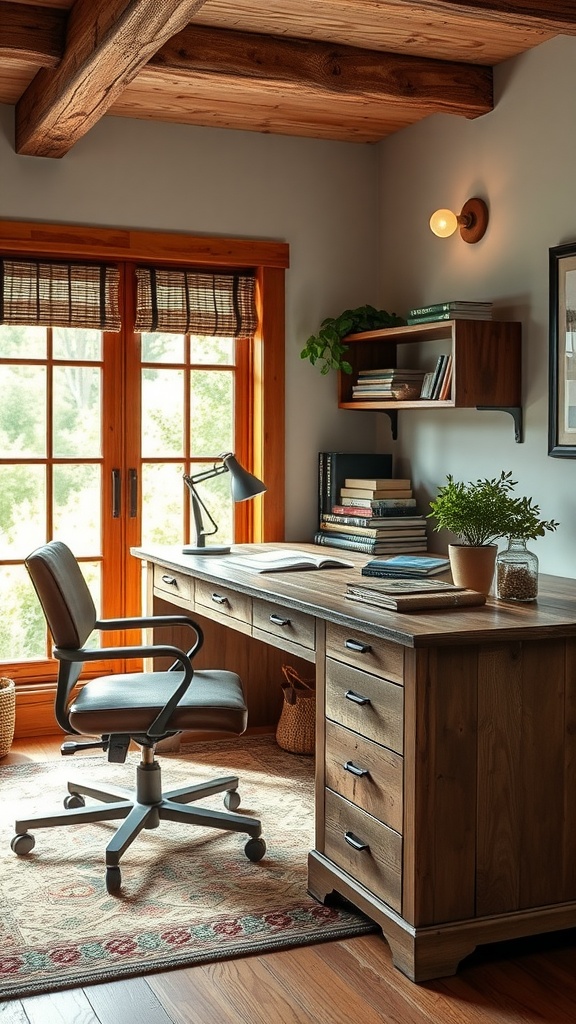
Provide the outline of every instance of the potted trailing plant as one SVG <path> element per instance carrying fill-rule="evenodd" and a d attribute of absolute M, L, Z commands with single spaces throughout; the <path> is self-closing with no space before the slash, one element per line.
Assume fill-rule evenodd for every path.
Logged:
<path fill-rule="evenodd" d="M 320 372 L 325 376 L 332 368 L 350 374 L 353 368 L 345 358 L 347 347 L 342 340 L 349 334 L 363 331 L 376 330 L 377 328 L 404 325 L 405 321 L 401 318 L 384 310 L 378 310 L 369 304 L 355 309 L 348 309 L 336 317 L 329 317 L 324 319 L 317 334 L 310 336 L 300 354 L 302 359 L 308 359 L 313 366 L 319 361 L 321 368 Z"/>
<path fill-rule="evenodd" d="M 466 483 L 455 481 L 452 475 L 447 474 L 447 483 L 440 488 L 436 499 L 430 502 L 431 511 L 428 516 L 436 519 L 434 530 L 447 529 L 458 537 L 458 543 L 448 545 L 453 579 L 458 585 L 488 593 L 492 582 L 497 552 L 497 539 L 504 537 L 512 537 L 516 529 L 525 540 L 543 534 L 546 530 L 555 529 L 558 524 L 540 519 L 540 508 L 532 503 L 532 499 L 515 497 L 513 491 L 517 481 L 512 480 L 512 473 L 502 471 L 499 477 L 491 479 L 486 478 Z"/>

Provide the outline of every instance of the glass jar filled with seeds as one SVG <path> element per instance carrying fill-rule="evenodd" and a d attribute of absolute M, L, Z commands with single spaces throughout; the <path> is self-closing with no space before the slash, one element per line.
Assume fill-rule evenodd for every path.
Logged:
<path fill-rule="evenodd" d="M 507 548 L 499 553 L 496 560 L 496 582 L 497 598 L 506 601 L 528 602 L 537 599 L 538 587 L 538 559 L 536 555 L 527 549 L 525 539 L 511 537 Z"/>

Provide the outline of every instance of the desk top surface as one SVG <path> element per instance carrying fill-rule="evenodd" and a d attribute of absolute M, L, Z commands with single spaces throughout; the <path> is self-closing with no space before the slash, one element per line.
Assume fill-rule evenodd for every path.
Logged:
<path fill-rule="evenodd" d="M 227 556 L 183 555 L 179 547 L 154 545 L 132 548 L 131 553 L 138 558 L 261 599 L 266 600 L 412 647 L 511 640 L 550 639 L 555 637 L 576 636 L 576 580 L 540 574 L 538 601 L 522 604 L 505 603 L 489 596 L 485 606 L 413 613 L 400 613 L 351 602 L 345 598 L 347 582 L 360 582 L 360 570 L 367 560 L 367 556 L 354 552 L 297 543 L 278 543 L 232 546 L 235 554 L 287 548 L 333 555 L 354 563 L 354 568 L 319 569 L 264 573 L 244 570 L 232 565 Z"/>

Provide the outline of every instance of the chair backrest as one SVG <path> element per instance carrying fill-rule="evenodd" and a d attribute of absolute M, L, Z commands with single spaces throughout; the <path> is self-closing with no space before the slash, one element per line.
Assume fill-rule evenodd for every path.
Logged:
<path fill-rule="evenodd" d="M 52 541 L 37 549 L 24 560 L 41 604 L 56 647 L 70 650 L 82 648 L 94 628 L 97 618 L 96 610 L 87 584 L 73 553 L 62 541 Z"/>

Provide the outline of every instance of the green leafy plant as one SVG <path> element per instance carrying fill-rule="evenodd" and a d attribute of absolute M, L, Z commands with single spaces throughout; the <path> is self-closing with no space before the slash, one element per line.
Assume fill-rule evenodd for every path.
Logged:
<path fill-rule="evenodd" d="M 385 327 L 404 325 L 405 321 L 401 318 L 384 310 L 378 310 L 369 304 L 361 307 L 346 310 L 337 317 L 324 318 L 317 334 L 310 336 L 300 354 L 302 359 L 308 359 L 313 366 L 320 361 L 322 374 L 326 375 L 331 369 L 339 370 L 350 375 L 352 367 L 344 357 L 348 347 L 342 341 L 348 334 Z"/>
<path fill-rule="evenodd" d="M 467 483 L 456 482 L 451 474 L 447 474 L 447 483 L 440 488 L 436 499 L 430 502 L 431 511 L 428 516 L 436 519 L 435 530 L 447 529 L 459 537 L 461 543 L 471 546 L 486 546 L 492 544 L 500 537 L 516 537 L 526 539 L 533 539 L 557 528 L 558 523 L 541 519 L 539 506 L 534 504 L 531 498 L 513 496 L 512 492 L 518 482 L 511 479 L 512 473 L 502 471 L 500 477 L 491 479 L 486 478 Z"/>

